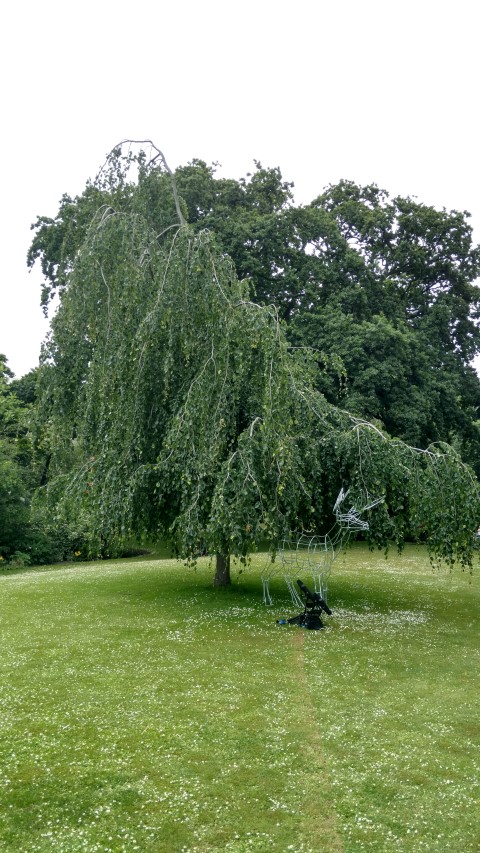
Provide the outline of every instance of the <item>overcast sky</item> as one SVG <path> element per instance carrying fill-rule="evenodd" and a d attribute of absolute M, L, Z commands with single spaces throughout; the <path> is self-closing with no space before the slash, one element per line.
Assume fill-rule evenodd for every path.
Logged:
<path fill-rule="evenodd" d="M 126 3 L 100 0 L 75 4 L 53 0 L 19 0 L 1 5 L 0 26 L 3 131 L 1 138 L 1 213 L 0 348 L 18 377 L 36 365 L 46 326 L 39 306 L 41 271 L 26 272 L 25 256 L 32 236 L 30 226 L 38 215 L 55 216 L 62 193 L 77 194 L 104 161 L 105 154 L 123 138 L 151 138 L 164 152 L 172 168 L 196 157 L 222 163 L 222 174 L 236 178 L 251 170 L 253 158 L 268 166 L 280 166 L 285 179 L 294 182 L 296 202 L 309 202 L 328 184 L 346 178 L 361 183 L 374 182 L 392 194 L 410 195 L 427 204 L 470 212 L 476 242 L 480 242 L 479 105 L 480 53 L 478 46 L 480 4 L 472 0 L 401 0 L 297 0 L 293 3 L 196 1 Z"/>

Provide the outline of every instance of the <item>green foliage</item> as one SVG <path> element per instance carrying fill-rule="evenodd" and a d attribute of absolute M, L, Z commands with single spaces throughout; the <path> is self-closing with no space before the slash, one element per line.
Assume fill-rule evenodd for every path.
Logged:
<path fill-rule="evenodd" d="M 28 509 L 28 491 L 24 473 L 20 465 L 16 462 L 13 449 L 10 442 L 0 439 L 0 555 L 4 558 L 22 545 L 29 516 Z"/>
<path fill-rule="evenodd" d="M 256 162 L 254 172 L 238 180 L 218 178 L 214 167 L 195 159 L 175 172 L 181 211 L 196 233 L 206 228 L 215 233 L 218 247 L 232 258 L 238 278 L 246 281 L 256 302 L 275 305 L 281 318 L 288 322 L 287 336 L 294 345 L 314 347 L 324 355 L 325 366 L 315 383 L 331 403 L 345 407 L 360 417 L 375 420 L 390 434 L 426 449 L 432 442 L 449 442 L 480 475 L 480 434 L 477 424 L 480 407 L 480 381 L 470 362 L 479 349 L 479 248 L 472 245 L 472 233 L 466 213 L 434 209 L 409 198 L 392 198 L 375 185 L 361 187 L 348 180 L 329 187 L 309 205 L 294 206 L 291 183 L 285 182 L 278 168 L 269 169 Z M 36 232 L 29 254 L 29 265 L 40 259 L 45 276 L 44 301 L 66 285 L 79 248 L 83 245 L 90 222 L 101 208 L 139 217 L 158 235 L 168 236 L 176 217 L 169 173 L 158 166 L 158 149 L 150 157 L 117 147 L 98 176 L 75 200 L 64 195 L 56 219 L 40 218 L 34 226 Z"/>
<path fill-rule="evenodd" d="M 8 388 L 15 396 L 19 400 L 24 404 L 35 404 L 37 396 L 36 390 L 38 378 L 38 367 L 32 369 L 26 374 L 18 379 L 12 379 L 9 384 Z"/>
<path fill-rule="evenodd" d="M 259 165 L 249 181 L 224 181 L 199 160 L 176 171 L 180 192 L 187 201 L 190 221 L 196 228 L 207 226 L 214 231 L 221 246 L 233 258 L 239 278 L 248 278 L 258 302 L 276 305 L 280 316 L 289 322 L 287 333 L 292 344 L 309 346 L 343 361 L 347 382 L 327 366 L 317 385 L 330 402 L 347 408 L 359 416 L 379 421 L 388 433 L 425 449 L 434 441 L 450 442 L 480 475 L 480 434 L 476 425 L 480 403 L 480 381 L 470 362 L 479 349 L 479 247 L 472 246 L 472 232 L 467 213 L 440 211 L 409 198 L 392 198 L 373 184 L 364 188 L 346 180 L 328 188 L 308 206 L 293 206 L 290 184 L 283 182 L 279 169 L 264 169 Z"/>
<path fill-rule="evenodd" d="M 479 287 L 474 283 L 479 274 L 479 248 L 472 246 L 472 233 L 465 214 L 435 210 L 410 199 L 389 199 L 388 194 L 374 186 L 362 188 L 345 181 L 329 189 L 307 208 L 312 223 L 309 250 L 312 256 L 304 296 L 292 321 L 290 335 L 294 343 L 319 347 L 342 358 L 348 381 L 339 388 L 335 377 L 326 375 L 320 385 L 330 401 L 342 405 L 364 417 L 377 419 L 389 433 L 425 448 L 433 441 L 453 442 L 463 457 L 478 469 L 480 454 L 480 435 L 475 424 L 480 404 L 480 381 L 470 362 L 479 349 Z M 317 220 L 317 234 L 312 224 Z"/>
<path fill-rule="evenodd" d="M 10 557 L 7 565 L 11 568 L 23 568 L 28 567 L 31 563 L 31 559 L 30 554 L 20 551 L 15 551 Z"/>
<path fill-rule="evenodd" d="M 467 213 L 440 211 L 409 198 L 391 197 L 373 184 L 364 188 L 346 180 L 328 188 L 310 204 L 299 208 L 292 203 L 291 186 L 283 181 L 279 170 L 258 168 L 249 181 L 225 182 L 203 163 L 196 161 L 176 172 L 181 194 L 188 200 L 190 220 L 196 228 L 208 226 L 214 231 L 220 244 L 233 259 L 239 278 L 249 278 L 257 301 L 276 305 L 280 315 L 290 323 L 287 332 L 291 343 L 313 347 L 342 359 L 348 382 L 338 381 L 338 374 L 327 367 L 317 385 L 330 402 L 346 407 L 357 415 L 378 420 L 389 433 L 424 448 L 437 441 L 451 442 L 480 475 L 480 435 L 475 425 L 480 407 L 480 381 L 470 362 L 479 349 L 479 247 L 472 246 L 472 232 Z"/>
<path fill-rule="evenodd" d="M 45 454 L 46 437 L 43 446 L 39 438 L 41 431 L 36 427 L 33 412 L 33 404 L 36 398 L 36 384 L 38 368 L 19 380 L 13 379 L 13 375 L 6 364 L 4 355 L 0 359 L 0 548 L 1 566 L 9 568 L 41 563 L 49 563 L 73 558 L 82 554 L 86 557 L 91 552 L 89 539 L 85 524 L 81 524 L 77 518 L 67 521 L 60 519 L 52 522 L 52 515 L 43 508 L 39 499 L 31 506 L 33 491 L 41 483 L 49 457 Z"/>
<path fill-rule="evenodd" d="M 121 200 L 118 209 L 104 204 L 94 212 L 61 282 L 62 298 L 45 351 L 40 379 L 40 412 L 43 435 L 51 435 L 48 497 L 59 520 L 86 519 L 100 549 L 103 543 L 115 548 L 130 535 L 169 536 L 177 553 L 189 559 L 204 551 L 245 556 L 266 538 L 274 546 L 282 534 L 293 529 L 323 530 L 341 484 L 351 486 L 351 500 L 364 504 L 370 496 L 385 498 L 382 509 L 372 515 L 371 542 L 384 546 L 391 538 L 400 545 L 407 535 L 426 537 L 436 556 L 468 563 L 480 511 L 478 488 L 473 476 L 450 447 L 418 452 L 367 423 L 330 405 L 319 391 L 318 359 L 311 351 L 291 347 L 275 309 L 250 302 L 247 289 L 212 233 L 166 220 L 175 215 L 169 176 L 140 157 L 136 183 L 128 182 L 119 151 L 115 151 L 98 185 L 91 185 L 79 204 L 87 209 L 96 192 Z M 258 174 L 239 189 L 239 200 L 252 193 L 249 203 L 257 211 L 288 209 L 289 187 L 278 190 L 279 175 L 258 168 Z"/>
<path fill-rule="evenodd" d="M 22 546 L 29 517 L 29 497 L 32 483 L 29 466 L 31 458 L 31 449 L 28 434 L 28 410 L 10 390 L 9 383 L 13 375 L 7 365 L 5 356 L 0 356 L 0 554 L 4 559 Z"/>

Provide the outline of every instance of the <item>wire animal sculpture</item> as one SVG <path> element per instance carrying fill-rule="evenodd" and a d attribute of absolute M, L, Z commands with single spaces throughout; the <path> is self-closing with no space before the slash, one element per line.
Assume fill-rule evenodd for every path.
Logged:
<path fill-rule="evenodd" d="M 263 603 L 271 606 L 273 602 L 270 591 L 270 582 L 273 577 L 283 576 L 295 606 L 303 606 L 303 602 L 298 593 L 295 585 L 300 574 L 308 576 L 313 582 L 315 592 L 326 602 L 328 597 L 328 582 L 336 556 L 346 544 L 351 534 L 358 531 L 365 531 L 369 529 L 369 523 L 360 516 L 381 502 L 383 498 L 375 499 L 359 509 L 352 505 L 347 511 L 343 511 L 343 505 L 349 493 L 341 488 L 333 508 L 336 523 L 326 535 L 302 533 L 296 537 L 287 537 L 281 542 L 278 554 L 278 562 L 271 561 L 264 569 L 261 576 L 263 591 Z"/>

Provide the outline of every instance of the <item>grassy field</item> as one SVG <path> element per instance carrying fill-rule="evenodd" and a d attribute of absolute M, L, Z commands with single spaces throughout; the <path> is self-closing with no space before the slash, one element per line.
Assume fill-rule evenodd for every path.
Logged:
<path fill-rule="evenodd" d="M 263 607 L 257 566 L 236 577 L 232 590 L 213 591 L 208 561 L 202 561 L 195 573 L 170 560 L 146 559 L 55 567 L 0 574 L 0 852 L 5 853 L 120 853 L 284 851 L 315 853 L 345 851 L 431 851 L 475 853 L 480 849 L 478 805 L 479 725 L 477 701 L 479 576 L 432 571 L 423 549 L 409 548 L 402 557 L 372 554 L 360 545 L 338 558 L 328 598 L 334 612 L 325 631 L 313 632 L 274 624 L 277 617 L 294 613 L 284 587 L 274 585 L 275 607 Z"/>

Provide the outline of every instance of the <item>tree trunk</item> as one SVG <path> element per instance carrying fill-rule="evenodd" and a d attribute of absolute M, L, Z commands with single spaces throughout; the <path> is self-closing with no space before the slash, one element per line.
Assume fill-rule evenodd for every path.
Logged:
<path fill-rule="evenodd" d="M 214 587 L 223 587 L 231 584 L 230 567 L 230 555 L 216 553 L 216 567 L 214 581 Z"/>

